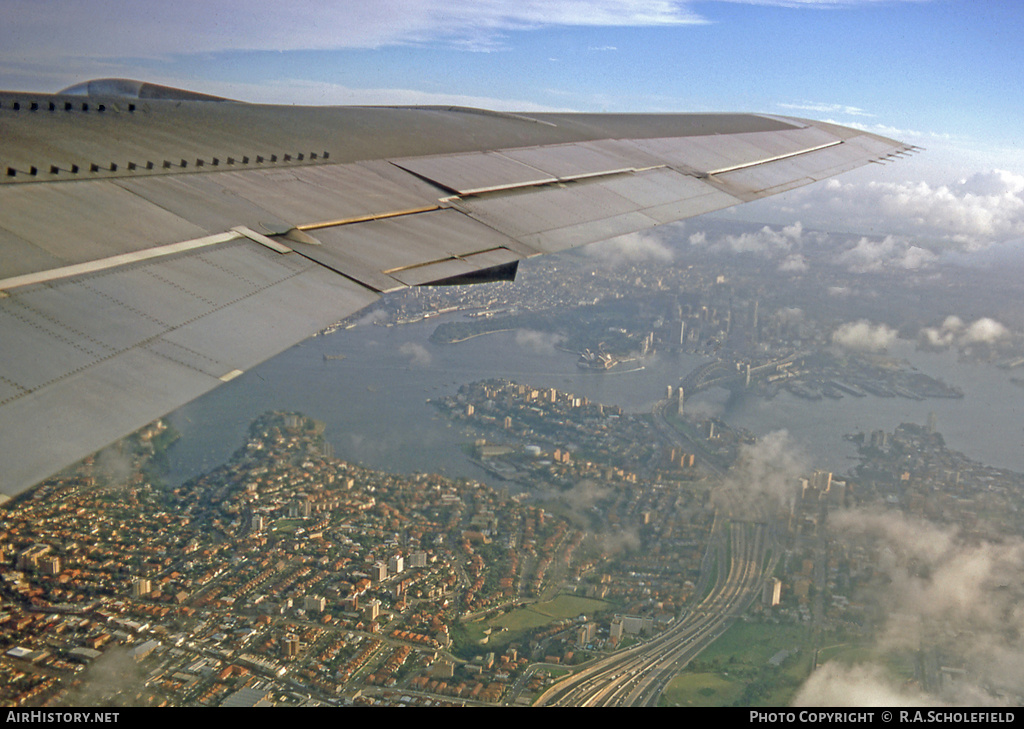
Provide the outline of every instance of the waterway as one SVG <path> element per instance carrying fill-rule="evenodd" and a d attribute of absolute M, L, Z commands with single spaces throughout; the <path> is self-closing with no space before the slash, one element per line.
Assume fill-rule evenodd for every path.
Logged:
<path fill-rule="evenodd" d="M 368 324 L 306 341 L 176 412 L 171 420 L 183 436 L 171 450 L 169 482 L 179 483 L 225 461 L 243 442 L 249 421 L 269 409 L 301 411 L 325 423 L 335 456 L 394 472 L 437 472 L 489 481 L 487 475 L 469 462 L 461 452 L 466 436 L 426 401 L 455 392 L 462 383 L 496 377 L 563 390 L 633 412 L 645 412 L 688 372 L 706 361 L 698 356 L 658 354 L 604 373 L 580 370 L 574 355 L 559 351 L 547 335 L 518 331 L 501 332 L 445 346 L 431 344 L 428 337 L 439 322 L 460 318 L 455 314 L 392 328 Z M 932 411 L 949 446 L 987 464 L 1024 471 L 1024 390 L 1010 383 L 1011 373 L 991 366 L 959 362 L 955 353 L 919 353 L 910 342 L 898 342 L 889 354 L 906 359 L 923 372 L 964 390 L 963 400 L 866 397 L 808 401 L 784 392 L 770 400 L 754 397 L 730 398 L 726 390 L 712 390 L 689 399 L 686 408 L 717 416 L 760 435 L 785 428 L 812 466 L 845 473 L 854 462 L 855 448 L 842 435 L 879 429 L 891 431 L 901 422 L 925 423 Z M 324 359 L 324 355 L 344 355 L 344 359 Z"/>

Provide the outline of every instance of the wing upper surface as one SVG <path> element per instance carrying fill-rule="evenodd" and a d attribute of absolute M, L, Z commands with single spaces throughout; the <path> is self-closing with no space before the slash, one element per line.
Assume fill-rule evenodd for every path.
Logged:
<path fill-rule="evenodd" d="M 640 230 L 787 190 L 912 148 L 849 128 L 759 115 L 509 115 L 462 109 L 392 108 L 321 109 L 253 106 L 230 102 L 0 94 L 0 399 L 0 491 L 16 492 L 201 394 L 388 292 L 408 286 L 508 276 L 518 260 Z"/>

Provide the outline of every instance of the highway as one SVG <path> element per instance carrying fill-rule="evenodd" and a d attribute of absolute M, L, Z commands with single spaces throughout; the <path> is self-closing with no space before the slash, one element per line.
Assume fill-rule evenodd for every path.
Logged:
<path fill-rule="evenodd" d="M 655 706 L 663 689 L 674 676 L 727 629 L 759 595 L 769 566 L 765 561 L 770 542 L 770 529 L 765 523 L 733 522 L 727 530 L 715 529 L 719 536 L 713 540 L 706 563 L 715 562 L 720 566 L 714 572 L 714 583 L 706 596 L 662 633 L 644 643 L 585 667 L 552 686 L 536 701 L 535 706 Z M 720 569 L 727 563 L 728 570 Z"/>
<path fill-rule="evenodd" d="M 692 439 L 672 426 L 666 415 L 666 410 L 669 404 L 665 399 L 654 404 L 652 411 L 652 424 L 665 443 L 672 447 L 679 447 L 685 451 L 693 453 L 707 469 L 720 476 L 724 475 L 726 471 L 723 467 L 716 463 L 703 444 Z"/>

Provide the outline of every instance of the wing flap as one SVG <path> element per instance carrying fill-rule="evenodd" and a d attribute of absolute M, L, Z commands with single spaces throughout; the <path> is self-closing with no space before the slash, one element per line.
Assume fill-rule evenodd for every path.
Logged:
<path fill-rule="evenodd" d="M 263 171 L 260 177 L 245 173 L 232 173 L 218 181 L 228 191 L 297 225 L 314 223 L 413 208 L 438 201 L 439 191 L 407 174 L 399 181 L 382 177 L 378 172 L 382 164 L 331 165 Z"/>
<path fill-rule="evenodd" d="M 402 280 L 412 280 L 407 276 L 393 276 L 390 272 L 397 272 L 496 249 L 518 249 L 519 257 L 534 252 L 525 250 L 513 240 L 497 231 L 452 209 L 442 209 L 372 221 L 320 228 L 312 231 L 320 245 L 294 245 L 301 254 L 378 291 L 387 292 L 409 285 Z M 468 267 L 455 265 L 458 274 L 469 273 Z M 454 264 L 446 264 L 444 279 L 456 274 L 447 274 Z M 416 276 L 417 283 L 428 283 L 420 276 Z"/>
<path fill-rule="evenodd" d="M 207 313 L 210 308 L 209 303 L 176 286 L 165 274 L 167 268 L 156 266 L 135 266 L 119 270 L 116 276 L 94 276 L 82 280 L 78 286 L 96 292 L 145 320 L 155 322 L 164 331 L 180 326 Z"/>
<path fill-rule="evenodd" d="M 5 490 L 34 482 L 174 409 L 376 299 L 377 294 L 297 256 L 277 254 L 251 243 L 230 243 L 215 249 L 16 290 L 0 300 L 0 328 L 5 334 L 0 353 L 0 460 L 5 466 L 0 482 Z M 116 332 L 110 322 L 122 325 Z"/>
<path fill-rule="evenodd" d="M 590 178 L 556 187 L 518 191 L 512 194 L 463 198 L 457 202 L 458 208 L 477 220 L 535 249 L 548 253 L 591 242 L 651 228 L 659 224 L 737 204 L 736 198 L 699 180 L 668 169 L 650 169 L 644 171 Z"/>
<path fill-rule="evenodd" d="M 658 163 L 652 159 L 648 160 L 631 150 L 600 145 L 593 143 L 575 143 L 577 144 L 556 145 L 506 150 L 502 152 L 504 156 L 543 172 L 559 180 L 579 179 L 585 177 L 630 171 L 640 167 L 649 166 L 645 162 Z"/>
<path fill-rule="evenodd" d="M 186 215 L 200 222 L 206 232 L 220 232 L 227 221 L 252 228 L 256 232 L 282 232 L 294 227 L 356 217 L 377 215 L 436 203 L 440 190 L 404 172 L 400 176 L 393 175 L 386 162 L 346 164 L 329 165 L 130 179 L 117 180 L 118 184 L 157 206 L 178 215 Z"/>
<path fill-rule="evenodd" d="M 644 214 L 660 224 L 680 220 L 733 205 L 737 202 L 735 197 L 701 180 L 667 169 L 653 169 L 627 176 L 609 179 L 600 183 L 617 194 L 636 202 Z"/>
<path fill-rule="evenodd" d="M 245 244 L 231 243 L 203 252 L 177 256 L 45 284 L 18 288 L 0 300 L 0 325 L 5 333 L 5 345 L 0 351 L 0 373 L 26 393 L 135 347 L 148 346 L 161 339 L 188 346 L 192 343 L 180 340 L 180 332 L 205 325 L 213 314 L 246 301 L 256 301 L 265 291 L 276 292 L 292 278 L 316 269 L 315 265 L 296 256 L 282 256 Z M 252 358 L 235 359 L 231 354 L 206 354 L 210 357 L 243 369 L 252 364 Z M 209 373 L 220 377 L 224 372 L 213 370 Z"/>
<path fill-rule="evenodd" d="M 514 263 L 521 259 L 521 255 L 506 248 L 498 248 L 461 256 L 449 258 L 403 269 L 388 271 L 388 275 L 407 286 L 417 286 L 456 279 L 465 280 L 474 275 Z"/>
<path fill-rule="evenodd" d="M 578 183 L 547 189 L 524 191 L 514 194 L 468 198 L 459 201 L 458 206 L 477 219 L 517 239 L 526 240 L 544 232 L 635 212 L 640 209 L 639 205 L 613 192 L 599 183 L 592 182 L 588 184 Z"/>

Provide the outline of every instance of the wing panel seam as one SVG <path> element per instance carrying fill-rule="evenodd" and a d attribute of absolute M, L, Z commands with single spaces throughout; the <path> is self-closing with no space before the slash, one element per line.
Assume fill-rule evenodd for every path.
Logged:
<path fill-rule="evenodd" d="M 704 174 L 708 175 L 717 175 L 749 168 L 806 154 L 843 144 L 843 140 L 839 139 L 834 141 L 809 148 L 758 160 L 709 171 Z"/>
<path fill-rule="evenodd" d="M 380 271 L 386 275 L 421 268 L 450 261 L 463 261 L 468 263 L 467 258 L 471 256 L 499 251 L 507 251 L 510 253 L 515 253 L 504 246 L 496 246 L 491 248 L 460 255 L 458 254 L 450 254 L 446 257 L 423 262 L 415 263 L 396 267 Z"/>
<path fill-rule="evenodd" d="M 67 278 L 74 276 L 101 272 L 126 265 L 151 260 L 235 240 L 245 237 L 235 232 L 227 232 L 199 238 L 94 260 L 0 280 L 0 291 L 5 292 L 15 288 Z"/>
<path fill-rule="evenodd" d="M 372 221 L 417 214 L 441 209 L 440 203 L 397 211 L 390 211 L 382 213 L 374 213 L 335 220 L 295 226 L 298 231 L 308 231 Z"/>

